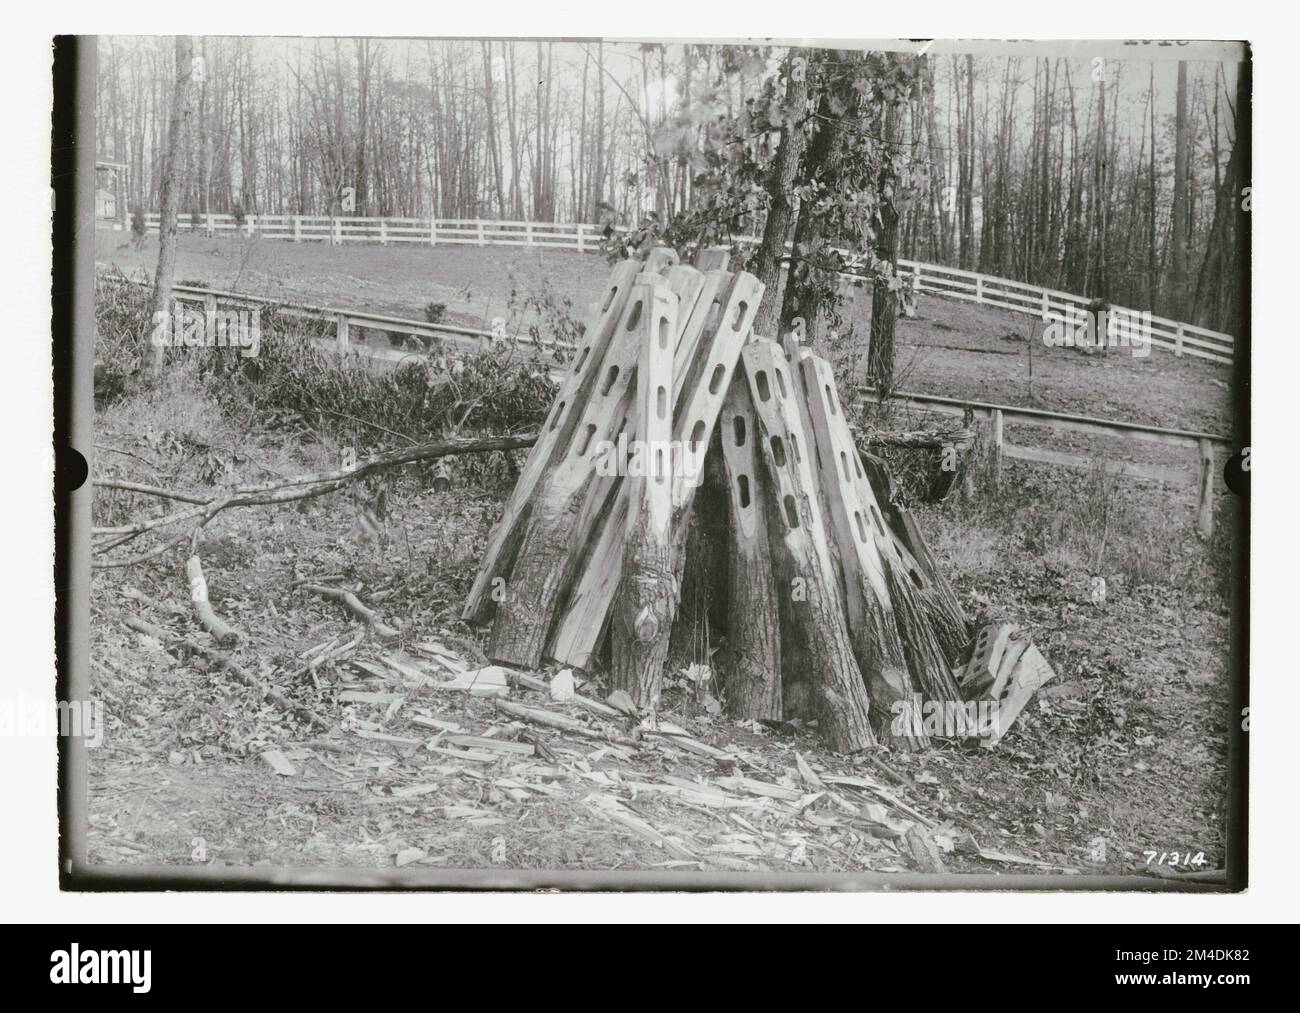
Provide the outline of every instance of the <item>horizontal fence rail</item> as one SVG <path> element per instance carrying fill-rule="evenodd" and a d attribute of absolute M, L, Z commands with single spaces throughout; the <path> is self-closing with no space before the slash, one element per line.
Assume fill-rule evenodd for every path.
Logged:
<path fill-rule="evenodd" d="M 602 229 L 593 224 L 427 218 L 345 217 L 297 215 L 245 215 L 241 223 L 233 215 L 212 213 L 195 217 L 180 215 L 177 225 L 184 230 L 303 242 L 390 244 L 496 246 L 563 249 L 598 253 Z M 918 291 L 1036 316 L 1043 321 L 1083 326 L 1092 300 L 1082 296 L 1017 281 L 939 265 L 899 259 L 899 273 Z M 1233 362 L 1234 336 L 1119 306 L 1110 306 L 1108 312 L 1122 323 L 1119 337 L 1127 340 L 1134 325 L 1143 326 L 1142 340 L 1176 354 L 1226 364 Z M 144 216 L 149 229 L 159 228 L 159 214 Z M 759 240 L 744 236 L 736 241 L 752 245 Z M 845 276 L 860 278 L 859 274 L 844 272 Z"/>
<path fill-rule="evenodd" d="M 1197 527 L 1205 537 L 1212 532 L 1215 454 L 1231 455 L 1232 441 L 1226 436 L 1037 409 L 910 392 L 894 392 L 890 398 L 927 411 L 963 415 L 968 411 L 990 420 L 996 475 L 1003 457 L 1078 469 L 1091 469 L 1097 463 L 1090 457 L 1008 443 L 1003 436 L 1004 420 L 1061 431 L 1134 439 L 1196 450 Z M 319 343 L 342 356 L 359 349 L 349 341 L 352 327 L 435 338 L 476 351 L 489 350 L 502 342 L 548 350 L 575 348 L 570 342 L 540 342 L 528 335 L 510 336 L 474 328 L 431 323 L 349 309 L 285 303 L 281 300 L 188 285 L 174 285 L 173 294 L 176 301 L 201 303 L 207 312 L 215 313 L 220 306 L 275 305 L 277 311 L 334 325 L 335 340 L 320 339 Z M 1187 470 L 1141 463 L 1108 461 L 1101 464 L 1109 472 L 1183 488 L 1190 483 Z M 366 347 L 364 354 L 375 360 L 402 363 L 430 352 Z M 565 370 L 558 366 L 547 369 L 553 381 L 559 383 Z M 856 392 L 865 397 L 875 396 L 873 388 L 859 385 Z"/>
<path fill-rule="evenodd" d="M 1197 527 L 1202 536 L 1209 538 L 1213 527 L 1214 476 L 1222 464 L 1215 459 L 1232 456 L 1234 444 L 1230 438 L 1203 432 L 1166 428 L 1016 406 L 966 400 L 912 392 L 894 392 L 890 398 L 922 410 L 964 416 L 967 411 L 990 421 L 994 475 L 999 476 L 1003 457 L 1082 470 L 1090 470 L 1099 464 L 1109 473 L 1147 480 L 1174 487 L 1194 487 L 1197 499 Z M 1004 436 L 1005 421 L 1065 432 L 1128 438 L 1196 451 L 1194 470 L 1126 461 L 1101 461 L 1087 456 L 1009 443 Z M 867 398 L 877 393 L 870 387 L 859 386 L 857 390 Z"/>

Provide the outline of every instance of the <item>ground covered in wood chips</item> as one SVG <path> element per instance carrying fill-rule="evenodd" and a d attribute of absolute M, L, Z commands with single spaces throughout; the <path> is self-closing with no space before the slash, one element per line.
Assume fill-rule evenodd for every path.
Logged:
<path fill-rule="evenodd" d="M 248 636 L 234 654 L 245 669 L 319 715 L 322 728 L 285 713 L 201 657 L 174 657 L 161 643 L 122 624 L 129 614 L 203 640 L 190 606 L 182 551 L 124 570 L 97 570 L 93 585 L 92 688 L 108 714 L 105 742 L 90 752 L 90 857 L 100 863 L 626 870 L 894 871 L 1142 873 L 1146 851 L 1204 852 L 1202 870 L 1222 865 L 1225 817 L 1228 622 L 1222 536 L 1207 546 L 1163 517 L 1169 506 L 1156 488 L 1090 489 L 1086 476 L 1011 468 L 1006 494 L 922 508 L 919 521 L 972 616 L 1013 620 L 1027 628 L 1059 672 L 995 750 L 939 741 L 929 752 L 838 756 L 820 750 L 814 729 L 739 723 L 711 713 L 709 694 L 675 671 L 660 729 L 513 686 L 509 700 L 567 715 L 587 731 L 558 730 L 505 716 L 490 698 L 437 688 L 455 675 L 439 657 L 458 656 L 470 670 L 484 664 L 476 633 L 457 616 L 510 481 L 503 461 L 456 464 L 452 492 L 437 492 L 414 470 L 390 483 L 391 518 L 380 540 L 359 533 L 355 502 L 343 494 L 286 507 L 230 510 L 209 525 L 200 548 L 214 608 Z M 239 431 L 179 377 L 156 394 L 100 414 L 97 469 L 192 489 L 313 470 L 337 460 L 337 448 L 311 434 Z M 351 589 L 401 632 L 398 641 L 383 642 L 336 604 L 294 586 L 304 578 Z M 101 491 L 101 511 L 115 517 L 140 507 Z M 1102 607 L 1089 601 L 1089 581 L 1105 574 L 1110 592 Z M 598 701 L 606 695 L 597 681 L 578 689 Z"/>
<path fill-rule="evenodd" d="M 514 478 L 500 453 L 451 461 L 451 491 L 435 491 L 430 468 L 414 466 L 388 480 L 389 520 L 376 538 L 347 492 L 285 506 L 228 510 L 206 527 L 199 548 L 214 609 L 246 635 L 232 655 L 245 670 L 317 716 L 317 724 L 280 709 L 201 655 L 185 655 L 124 625 L 129 616 L 204 641 L 191 607 L 182 549 L 130 568 L 96 570 L 92 591 L 92 694 L 106 706 L 106 739 L 89 753 L 90 860 L 110 864 L 496 869 L 1161 874 L 1146 852 L 1202 854 L 1201 872 L 1224 864 L 1228 712 L 1229 556 L 1234 503 L 1220 495 L 1213 539 L 1202 543 L 1192 531 L 1193 491 L 1008 460 L 1000 494 L 981 476 L 974 493 L 915 508 L 921 528 L 972 619 L 1019 622 L 1057 670 L 995 750 L 940 739 L 925 753 L 827 754 L 812 728 L 737 722 L 715 713 L 714 688 L 673 670 L 658 725 L 550 697 L 551 668 L 510 687 L 508 701 L 568 717 L 562 729 L 504 714 L 493 698 L 441 686 L 482 665 L 481 634 L 458 620 L 480 556 Z M 1027 382 L 1031 318 L 923 296 L 918 319 L 899 324 L 903 387 L 1177 427 L 1228 431 L 1226 369 L 1153 351 L 1147 360 L 1034 348 L 1032 390 Z M 476 323 L 521 304 L 518 293 L 546 284 L 572 301 L 578 316 L 603 279 L 602 261 L 576 254 L 317 246 L 183 237 L 177 278 L 418 318 L 429 301 L 448 305 L 448 320 Z M 231 419 L 184 372 L 97 415 L 95 472 L 214 496 L 221 487 L 338 466 L 340 448 L 328 433 L 279 419 Z M 311 582 L 352 590 L 400 634 L 383 641 L 341 607 L 303 588 Z M 161 508 L 145 496 L 99 490 L 94 523 L 114 525 Z M 132 252 L 120 233 L 100 233 L 97 258 L 129 268 L 151 266 L 157 247 Z M 857 336 L 829 353 L 850 377 L 865 321 L 852 318 Z M 1067 449 L 1114 456 L 1086 436 Z M 896 429 L 934 423 L 924 415 L 891 418 Z M 578 694 L 604 701 L 598 673 Z M 1090 592 L 1099 576 L 1107 585 L 1102 603 Z"/>

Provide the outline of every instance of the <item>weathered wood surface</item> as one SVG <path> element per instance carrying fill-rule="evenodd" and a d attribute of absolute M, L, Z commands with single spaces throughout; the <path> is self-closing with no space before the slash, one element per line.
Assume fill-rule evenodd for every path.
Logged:
<path fill-rule="evenodd" d="M 574 359 L 560 387 L 538 439 L 531 451 L 501 518 L 491 531 L 486 549 L 462 615 L 466 621 L 482 622 L 487 619 L 496 603 L 492 597 L 494 579 L 508 580 L 523 529 L 532 506 L 533 497 L 546 471 L 571 445 L 576 427 L 631 293 L 631 287 L 642 266 L 629 260 L 614 267 L 596 318 L 589 322 Z"/>
<path fill-rule="evenodd" d="M 923 736 L 914 735 L 912 722 L 893 720 L 912 700 L 921 683 L 910 675 L 903 640 L 912 631 L 899 629 L 886 572 L 886 559 L 902 564 L 895 542 L 885 524 L 838 400 L 832 369 L 826 360 L 809 354 L 799 360 L 800 394 L 809 411 L 815 442 L 815 476 L 827 506 L 843 575 L 849 626 L 859 667 L 865 677 L 875 712 L 874 729 L 885 740 L 918 748 L 927 744 Z"/>
<path fill-rule="evenodd" d="M 727 643 L 723 660 L 726 711 L 733 716 L 758 720 L 776 720 L 784 717 L 781 678 L 781 642 L 778 608 L 769 548 L 768 507 L 761 458 L 755 444 L 757 429 L 750 390 L 741 365 L 731 380 L 718 425 L 724 458 L 730 526 L 730 555 L 728 575 L 728 616 Z"/>
<path fill-rule="evenodd" d="M 730 276 L 719 271 L 718 276 L 707 278 L 678 340 L 673 365 L 673 378 L 689 373 L 702 378 L 693 387 L 681 386 L 675 399 L 673 439 L 685 445 L 697 437 L 700 449 L 689 454 L 683 445 L 683 466 L 701 468 L 694 476 L 677 475 L 673 480 L 674 544 L 680 550 L 691 496 L 702 474 L 702 457 L 739 351 L 748 334 L 762 291 L 761 283 L 746 273 Z M 587 668 L 594 659 L 612 602 L 606 592 L 612 578 L 615 585 L 622 578 L 622 531 L 610 531 L 609 523 L 627 516 L 625 488 L 612 489 L 613 503 L 603 507 L 609 517 L 594 536 L 594 545 L 546 653 L 559 662 Z M 673 571 L 679 586 L 681 576 L 680 553 L 674 553 Z M 690 329 L 699 325 L 702 331 L 697 342 L 689 340 Z M 667 645 L 655 643 L 658 654 L 666 657 Z M 594 523 L 599 524 L 597 511 L 588 511 Z M 661 620 L 665 627 L 672 621 L 671 613 Z M 704 306 L 711 289 L 718 294 Z M 709 390 L 716 376 L 717 390 Z"/>
<path fill-rule="evenodd" d="M 532 495 L 532 504 L 505 597 L 498 607 L 487 655 L 494 660 L 531 668 L 539 666 L 555 612 L 577 568 L 580 547 L 591 525 L 583 512 L 592 483 L 597 476 L 597 462 L 617 440 L 626 422 L 627 399 L 632 388 L 644 318 L 651 316 L 650 306 L 658 299 L 671 300 L 675 309 L 677 297 L 668 291 L 665 279 L 648 270 L 637 276 L 629 299 L 600 367 L 591 395 L 581 405 L 582 411 L 570 448 L 549 470 Z"/>
<path fill-rule="evenodd" d="M 678 464 L 673 461 L 671 396 L 673 358 L 677 335 L 678 297 L 664 285 L 653 291 L 642 314 L 636 382 L 635 408 L 631 421 L 636 434 L 637 454 L 630 460 L 624 488 L 628 504 L 621 580 L 616 595 L 611 627 L 612 647 L 611 687 L 626 691 L 638 705 L 656 711 L 661 686 L 660 669 L 654 665 L 654 645 L 668 643 L 674 604 L 678 593 L 670 556 L 673 518 L 672 483 Z M 697 295 L 703 278 L 689 267 L 672 270 L 692 272 L 685 280 L 686 291 Z"/>
<path fill-rule="evenodd" d="M 851 752 L 874 744 L 868 692 L 855 656 L 840 601 L 835 572 L 810 458 L 812 444 L 804 430 L 795 396 L 794 381 L 780 345 L 761 340 L 747 344 L 742 356 L 758 423 L 756 428 L 767 469 L 774 516 L 773 541 L 782 544 L 791 585 L 780 589 L 780 598 L 790 595 L 787 614 L 798 635 L 782 646 L 787 672 L 793 667 L 811 674 L 812 703 L 823 738 L 832 749 Z"/>
<path fill-rule="evenodd" d="M 867 453 L 860 453 L 859 458 L 886 522 L 895 539 L 895 544 L 904 569 L 917 589 L 945 656 L 951 661 L 962 654 L 971 637 L 970 625 L 955 592 L 938 566 L 911 511 L 898 504 L 892 477 L 883 461 Z"/>
<path fill-rule="evenodd" d="M 604 469 L 612 473 L 595 477 L 581 520 L 586 533 L 577 580 L 560 609 L 556 626 L 546 648 L 546 655 L 560 662 L 590 670 L 596 665 L 597 648 L 602 641 L 615 591 L 621 579 L 624 539 L 629 507 L 622 476 L 612 472 L 618 469 Z M 679 296 L 673 366 L 673 382 L 684 370 L 709 317 L 708 306 L 720 284 L 728 283 L 730 275 L 717 278 L 704 277 L 698 285 L 691 277 L 694 268 L 673 267 L 668 274 L 668 285 Z M 631 392 L 620 407 L 627 422 L 624 432 L 629 443 L 636 438 Z M 683 305 L 682 296 L 695 299 L 695 305 Z"/>
<path fill-rule="evenodd" d="M 642 542 L 642 531 L 625 554 L 625 565 L 634 564 L 639 583 L 624 584 L 620 595 L 635 597 L 636 637 L 630 637 L 625 623 L 614 625 L 614 682 L 631 692 L 631 673 L 635 671 L 637 691 L 632 696 L 641 706 L 655 707 L 664 664 L 670 647 L 669 633 L 679 600 L 690 508 L 704 475 L 704 461 L 722 404 L 744 342 L 748 339 L 764 288 L 753 276 L 743 272 L 733 277 L 720 301 L 722 313 L 707 320 L 691 370 L 693 377 L 681 389 L 682 403 L 678 405 L 672 425 L 672 439 L 680 448 L 681 460 L 670 476 L 669 538 L 663 547 Z M 658 575 L 661 564 L 667 566 L 667 579 L 661 581 Z M 630 602 L 624 602 L 623 611 L 633 608 Z M 653 594 L 645 589 L 652 584 Z"/>

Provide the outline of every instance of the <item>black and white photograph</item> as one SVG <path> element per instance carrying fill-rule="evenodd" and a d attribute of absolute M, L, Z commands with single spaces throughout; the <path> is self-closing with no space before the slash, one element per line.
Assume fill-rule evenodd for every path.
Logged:
<path fill-rule="evenodd" d="M 59 619 L 77 649 L 61 656 L 62 825 L 68 887 L 219 889 L 1035 890 L 1224 893 L 1245 889 L 1253 55 L 1250 41 L 694 38 L 685 23 L 669 36 L 80 35 L 76 246 L 93 290 L 75 324 L 82 360 L 94 356 L 78 528 L 86 594 Z"/>

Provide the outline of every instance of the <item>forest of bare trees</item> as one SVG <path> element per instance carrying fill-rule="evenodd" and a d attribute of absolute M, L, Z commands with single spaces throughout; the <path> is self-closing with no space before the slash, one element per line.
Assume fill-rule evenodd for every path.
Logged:
<path fill-rule="evenodd" d="M 702 178 L 717 174 L 722 134 L 742 123 L 756 135 L 781 133 L 781 124 L 747 118 L 766 88 L 791 98 L 784 47 L 489 41 L 195 38 L 189 87 L 178 91 L 173 39 L 104 37 L 99 44 L 97 157 L 127 165 L 127 204 L 153 211 L 167 199 L 162 174 L 176 94 L 185 95 L 172 204 L 181 218 L 209 211 L 598 221 L 605 213 L 630 226 L 652 213 L 663 222 L 702 206 Z M 1233 332 L 1238 331 L 1236 220 L 1248 198 L 1237 131 L 1238 110 L 1250 100 L 1236 62 L 1182 61 L 1136 52 L 1133 59 L 948 54 L 907 60 L 907 85 L 882 113 L 871 141 L 902 156 L 875 213 L 872 236 L 848 237 L 866 248 L 882 225 L 895 233 L 896 254 L 1075 292 Z M 728 225 L 755 236 L 773 211 L 796 227 L 797 199 L 773 208 L 758 180 L 739 180 L 755 192 Z M 807 119 L 836 117 L 813 108 Z"/>

